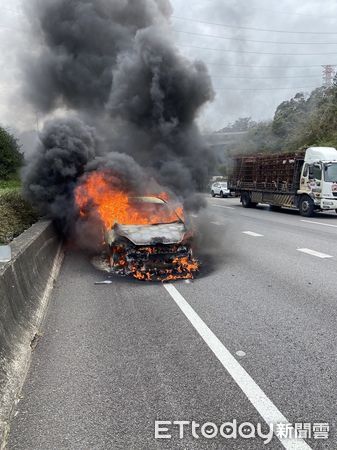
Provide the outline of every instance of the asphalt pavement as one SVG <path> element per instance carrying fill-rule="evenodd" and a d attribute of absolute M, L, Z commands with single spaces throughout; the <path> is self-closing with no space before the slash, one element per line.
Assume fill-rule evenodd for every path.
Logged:
<path fill-rule="evenodd" d="M 242 208 L 238 199 L 208 198 L 211 231 L 224 242 L 223 254 L 212 272 L 206 270 L 193 282 L 180 281 L 171 285 L 151 284 L 116 278 L 109 285 L 94 285 L 98 281 L 107 280 L 107 275 L 95 269 L 88 258 L 69 249 L 50 301 L 48 311 L 14 418 L 7 448 L 12 449 L 181 449 L 274 449 L 337 448 L 336 422 L 337 388 L 337 311 L 337 213 L 319 214 L 309 220 L 292 211 L 271 212 L 266 205 L 251 209 Z M 266 435 L 271 422 L 275 426 L 273 438 L 261 437 L 259 426 Z"/>

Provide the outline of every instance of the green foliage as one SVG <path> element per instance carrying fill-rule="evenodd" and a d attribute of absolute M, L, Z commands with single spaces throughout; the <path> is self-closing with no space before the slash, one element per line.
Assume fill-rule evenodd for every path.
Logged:
<path fill-rule="evenodd" d="M 20 188 L 21 186 L 21 182 L 19 178 L 18 177 L 14 177 L 5 180 L 1 180 L 0 178 L 0 192 L 6 190 L 16 190 Z"/>
<path fill-rule="evenodd" d="M 217 167 L 217 171 L 222 177 L 226 178 L 228 174 L 228 167 L 225 165 L 221 165 Z"/>
<path fill-rule="evenodd" d="M 328 146 L 337 147 L 337 80 L 331 88 L 319 88 L 315 90 L 309 95 L 301 93 L 296 94 L 294 98 L 281 103 L 276 110 L 274 117 L 272 121 L 259 123 L 248 131 L 233 150 L 232 153 L 276 152 L 289 151 L 294 151 L 311 146 Z"/>
<path fill-rule="evenodd" d="M 238 119 L 233 123 L 229 123 L 227 126 L 222 129 L 218 131 L 218 133 L 229 132 L 243 132 L 248 130 L 256 126 L 257 124 L 256 122 L 252 121 L 251 117 L 244 117 Z"/>
<path fill-rule="evenodd" d="M 2 180 L 7 179 L 15 175 L 22 164 L 23 160 L 23 156 L 20 151 L 20 147 L 17 140 L 7 131 L 4 128 L 0 127 L 0 179 Z"/>
<path fill-rule="evenodd" d="M 38 218 L 37 213 L 32 208 L 22 197 L 18 190 L 8 190 L 6 191 L 0 191 L 0 244 L 7 244 L 14 238 L 30 227 Z"/>

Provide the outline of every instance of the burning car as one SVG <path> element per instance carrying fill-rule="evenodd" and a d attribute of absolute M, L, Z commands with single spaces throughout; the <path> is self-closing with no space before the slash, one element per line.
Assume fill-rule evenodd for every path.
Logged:
<path fill-rule="evenodd" d="M 182 206 L 173 201 L 169 201 L 169 196 L 165 193 L 148 196 L 136 196 L 124 191 L 118 190 L 112 186 L 111 181 L 105 174 L 93 173 L 76 191 L 76 202 L 80 209 L 81 217 L 88 215 L 88 209 L 95 210 L 98 214 L 103 224 L 103 236 L 106 258 L 111 272 L 124 276 L 130 275 L 139 280 L 152 281 L 166 281 L 180 279 L 192 279 L 199 270 L 199 264 L 193 255 L 193 231 L 185 219 Z"/>
<path fill-rule="evenodd" d="M 109 247 L 109 257 L 111 270 L 122 275 L 132 275 L 139 280 L 160 280 L 164 281 L 183 278 L 192 278 L 198 269 L 198 262 L 193 258 L 192 245 L 193 234 L 187 227 L 184 221 L 177 214 L 173 216 L 169 206 L 162 198 L 153 197 L 139 197 L 131 198 L 130 202 L 136 209 L 141 210 L 143 214 L 147 213 L 149 218 L 154 217 L 150 224 L 131 224 L 123 225 L 116 223 L 111 230 L 105 232 L 105 241 Z M 157 217 L 161 218 L 159 222 Z"/>

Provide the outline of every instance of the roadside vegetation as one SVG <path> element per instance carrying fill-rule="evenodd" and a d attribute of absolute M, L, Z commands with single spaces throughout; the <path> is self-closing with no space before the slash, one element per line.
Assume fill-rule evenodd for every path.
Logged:
<path fill-rule="evenodd" d="M 32 225 L 38 218 L 37 214 L 28 203 L 23 198 L 21 194 L 21 182 L 18 174 L 24 159 L 17 141 L 8 131 L 0 127 L 0 244 L 8 244 L 12 239 L 20 234 Z"/>
<path fill-rule="evenodd" d="M 231 125 L 233 131 L 239 130 L 247 132 L 237 142 L 234 148 L 228 150 L 228 156 L 239 153 L 274 152 L 279 152 L 294 151 L 306 148 L 310 146 L 328 146 L 337 147 L 337 78 L 332 87 L 328 88 L 321 87 L 313 91 L 309 94 L 299 93 L 289 100 L 282 102 L 277 108 L 273 120 L 266 122 L 255 123 L 248 118 L 242 118 Z"/>
<path fill-rule="evenodd" d="M 22 197 L 20 190 L 13 189 L 15 190 L 0 190 L 0 244 L 7 244 L 14 238 L 30 227 L 38 219 L 38 215 L 26 201 Z"/>

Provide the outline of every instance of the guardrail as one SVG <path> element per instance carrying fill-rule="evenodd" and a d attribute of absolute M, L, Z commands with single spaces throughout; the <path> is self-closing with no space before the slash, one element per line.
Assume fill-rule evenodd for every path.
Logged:
<path fill-rule="evenodd" d="M 31 344 L 37 334 L 47 303 L 49 295 L 62 260 L 60 242 L 51 222 L 47 221 L 40 221 L 34 225 L 11 243 L 11 261 L 4 263 L 0 263 L 0 443 L 4 444 L 8 430 L 8 422 L 12 408 L 20 390 L 29 364 L 31 352 Z"/>

